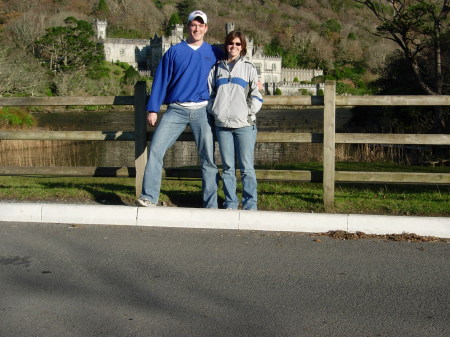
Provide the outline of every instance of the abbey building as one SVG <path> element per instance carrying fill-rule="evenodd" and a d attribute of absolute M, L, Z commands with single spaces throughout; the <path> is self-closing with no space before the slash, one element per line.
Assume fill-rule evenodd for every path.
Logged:
<path fill-rule="evenodd" d="M 105 59 L 112 62 L 120 61 L 128 63 L 140 72 L 146 72 L 154 75 L 159 62 L 166 51 L 173 45 L 182 41 L 183 37 L 183 25 L 175 25 L 169 36 L 158 36 L 156 33 L 153 38 L 147 39 L 137 39 L 107 38 L 106 34 L 107 20 L 94 20 L 94 26 L 98 39 L 104 43 Z M 259 78 L 266 88 L 267 94 L 273 94 L 276 88 L 280 89 L 283 95 L 297 95 L 307 92 L 314 95 L 318 94 L 318 90 L 323 89 L 323 84 L 301 84 L 301 82 L 311 82 L 313 78 L 323 75 L 323 71 L 319 69 L 290 69 L 282 68 L 282 56 L 268 56 L 264 55 L 262 48 L 254 45 L 253 39 L 248 38 L 247 45 L 248 57 L 253 63 L 257 69 Z M 234 23 L 228 23 L 225 28 L 227 33 L 234 30 Z"/>

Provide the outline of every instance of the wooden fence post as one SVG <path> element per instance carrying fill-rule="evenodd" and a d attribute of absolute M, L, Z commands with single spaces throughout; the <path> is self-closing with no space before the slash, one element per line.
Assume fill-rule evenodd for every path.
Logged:
<path fill-rule="evenodd" d="M 135 184 L 135 191 L 137 199 L 140 195 L 142 190 L 142 185 L 145 167 L 147 162 L 147 130 L 146 101 L 146 81 L 138 81 L 134 87 L 135 95 L 134 108 L 135 106 L 135 167 L 136 171 Z"/>
<path fill-rule="evenodd" d="M 334 207 L 335 175 L 335 116 L 336 112 L 335 108 L 336 98 L 336 81 L 326 81 L 324 95 L 324 129 L 323 152 L 323 175 L 324 205 L 326 211 L 332 211 Z"/>

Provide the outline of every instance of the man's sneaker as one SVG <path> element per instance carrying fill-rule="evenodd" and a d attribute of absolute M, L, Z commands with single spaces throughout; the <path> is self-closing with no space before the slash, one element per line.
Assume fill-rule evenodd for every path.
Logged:
<path fill-rule="evenodd" d="M 140 198 L 135 201 L 136 205 L 140 207 L 154 207 L 157 205 L 144 198 Z"/>

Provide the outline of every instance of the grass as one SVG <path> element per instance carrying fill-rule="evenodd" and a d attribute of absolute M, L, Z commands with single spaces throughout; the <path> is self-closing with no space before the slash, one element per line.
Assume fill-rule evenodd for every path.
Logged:
<path fill-rule="evenodd" d="M 22 108 L 16 107 L 4 107 L 0 109 L 0 128 L 13 129 L 17 129 L 29 127 L 33 126 L 36 123 L 32 115 L 26 110 Z"/>
<path fill-rule="evenodd" d="M 134 205 L 134 178 L 73 177 L 4 176 L 0 178 L 0 201 L 83 203 L 89 203 Z M 335 194 L 335 213 L 435 216 L 450 216 L 450 186 L 400 185 L 337 184 Z M 318 213 L 325 212 L 322 199 L 323 192 L 321 183 L 306 183 L 268 182 L 260 181 L 258 185 L 258 206 L 260 210 L 279 211 L 312 212 Z M 201 207 L 201 184 L 200 180 L 176 179 L 165 179 L 162 184 L 160 201 L 168 206 L 189 207 Z M 223 193 L 220 189 L 219 196 L 219 203 L 223 202 Z M 239 183 L 237 192 L 241 193 L 241 187 Z"/>

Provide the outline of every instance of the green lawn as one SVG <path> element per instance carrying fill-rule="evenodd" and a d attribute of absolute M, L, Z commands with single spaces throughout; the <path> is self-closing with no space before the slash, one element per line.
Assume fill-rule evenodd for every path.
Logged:
<path fill-rule="evenodd" d="M 21 201 L 32 202 L 43 201 L 47 202 L 118 204 L 134 205 L 134 178 L 73 177 L 1 176 L 0 181 L 0 201 Z M 335 213 L 351 213 L 405 215 L 450 216 L 450 186 L 410 185 L 337 184 L 335 191 Z M 317 183 L 265 182 L 261 180 L 258 185 L 259 209 L 272 211 L 325 212 L 322 199 L 322 185 Z M 165 179 L 162 184 L 160 201 L 168 206 L 189 207 L 201 207 L 201 182 L 196 179 Z M 223 194 L 221 190 L 218 197 L 223 201 Z M 240 193 L 242 185 L 237 185 Z"/>

